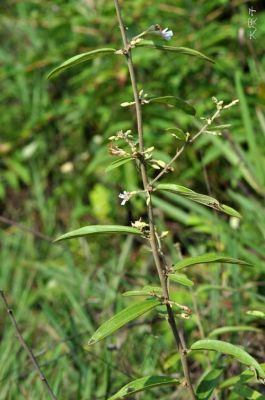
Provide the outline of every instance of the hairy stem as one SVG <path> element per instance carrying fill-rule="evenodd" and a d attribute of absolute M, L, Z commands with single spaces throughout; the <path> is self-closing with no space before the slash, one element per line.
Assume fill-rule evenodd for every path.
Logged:
<path fill-rule="evenodd" d="M 182 365 L 187 387 L 189 391 L 191 400 L 196 400 L 190 377 L 187 360 L 187 352 L 184 344 L 178 331 L 172 309 L 169 303 L 169 294 L 167 282 L 167 266 L 162 260 L 159 253 L 159 245 L 156 238 L 156 233 L 154 221 L 151 193 L 152 192 L 152 188 L 148 180 L 146 165 L 144 157 L 144 146 L 143 129 L 141 105 L 138 92 L 134 67 L 132 59 L 131 50 L 128 45 L 124 24 L 122 19 L 120 6 L 118 0 L 114 0 L 118 20 L 122 38 L 124 49 L 124 54 L 126 58 L 128 66 L 132 87 L 135 104 L 139 145 L 140 159 L 140 167 L 142 180 L 144 189 L 148 195 L 148 220 L 150 231 L 150 243 L 154 260 L 160 280 L 164 298 L 166 303 L 169 324 L 172 330 L 177 347 L 180 354 Z"/>

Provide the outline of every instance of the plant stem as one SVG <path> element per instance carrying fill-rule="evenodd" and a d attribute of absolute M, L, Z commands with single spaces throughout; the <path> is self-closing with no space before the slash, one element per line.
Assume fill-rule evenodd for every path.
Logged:
<path fill-rule="evenodd" d="M 19 341 L 27 353 L 29 357 L 31 362 L 48 392 L 51 399 L 56 400 L 57 400 L 57 398 L 54 394 L 46 378 L 39 365 L 37 360 L 32 351 L 25 341 L 20 331 L 15 318 L 13 312 L 8 303 L 4 293 L 3 290 L 0 290 L 0 295 L 1 297 L 7 312 L 9 316 L 16 333 L 16 335 Z"/>
<path fill-rule="evenodd" d="M 122 19 L 120 6 L 118 0 L 114 0 L 118 20 L 122 38 L 124 49 L 124 54 L 126 58 L 128 66 L 131 82 L 135 104 L 139 145 L 140 159 L 140 167 L 143 185 L 144 189 L 148 195 L 148 200 L 147 204 L 148 210 L 148 220 L 150 231 L 150 243 L 153 256 L 159 277 L 167 310 L 169 324 L 172 330 L 177 347 L 180 354 L 182 366 L 187 386 L 192 400 L 196 400 L 191 381 L 189 371 L 187 360 L 187 352 L 185 346 L 182 341 L 176 325 L 175 317 L 169 302 L 169 295 L 167 279 L 167 268 L 166 264 L 161 262 L 158 245 L 156 237 L 156 232 L 154 222 L 152 202 L 151 196 L 152 188 L 148 180 L 146 165 L 144 157 L 144 148 L 143 129 L 141 105 L 138 92 L 134 67 L 132 59 L 131 51 L 128 45 L 124 24 Z"/>

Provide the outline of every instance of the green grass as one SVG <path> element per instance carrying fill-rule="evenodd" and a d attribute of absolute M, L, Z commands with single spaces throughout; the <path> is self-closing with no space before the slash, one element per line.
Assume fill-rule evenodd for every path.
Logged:
<path fill-rule="evenodd" d="M 32 349 L 59 399 L 105 399 L 130 380 L 155 373 L 174 374 L 181 370 L 165 320 L 152 313 L 135 325 L 126 328 L 87 351 L 82 348 L 101 323 L 129 303 L 120 293 L 134 288 L 157 283 L 151 254 L 138 238 L 103 238 L 91 242 L 81 239 L 62 244 L 53 244 L 49 241 L 66 232 L 90 224 L 128 224 L 141 216 L 145 218 L 142 198 L 134 198 L 122 209 L 117 195 L 124 190 L 135 190 L 138 186 L 138 179 L 132 163 L 106 173 L 106 167 L 113 159 L 108 152 L 108 138 L 118 130 L 131 128 L 131 113 L 119 104 L 132 99 L 127 70 L 121 58 L 89 62 L 84 68 L 80 65 L 48 83 L 46 79 L 47 73 L 70 56 L 99 47 L 121 47 L 112 2 L 52 1 L 13 1 L 0 2 L 0 32 L 3 43 L 0 50 L 0 113 L 1 129 L 0 152 L 0 199 L 1 215 L 15 222 L 9 224 L 0 219 L 0 288 L 4 290 L 26 341 Z M 195 283 L 194 290 L 203 327 L 206 335 L 218 327 L 240 325 L 263 327 L 261 320 L 246 314 L 246 310 L 264 310 L 265 240 L 264 181 L 265 159 L 264 86 L 265 62 L 263 40 L 265 29 L 265 13 L 261 6 L 258 15 L 257 40 L 240 44 L 238 40 L 238 30 L 244 27 L 246 39 L 248 12 L 246 4 L 219 0 L 201 2 L 195 7 L 187 0 L 152 1 L 128 0 L 124 9 L 124 16 L 132 36 L 156 22 L 175 31 L 172 45 L 192 47 L 217 61 L 215 65 L 192 61 L 185 56 L 162 55 L 149 49 L 136 49 L 134 58 L 139 80 L 150 97 L 173 95 L 190 101 L 197 111 L 195 118 L 178 111 L 154 104 L 144 108 L 144 124 L 146 147 L 155 144 L 157 157 L 166 161 L 175 153 L 176 143 L 163 129 L 177 125 L 185 131 L 196 132 L 201 125 L 200 117 L 211 115 L 213 110 L 212 95 L 227 102 L 239 97 L 240 104 L 223 115 L 222 123 L 231 123 L 231 128 L 221 137 L 203 135 L 178 161 L 174 173 L 166 177 L 172 182 L 215 197 L 221 202 L 237 209 L 243 217 L 238 226 L 228 215 L 219 217 L 211 210 L 170 193 L 164 193 L 154 198 L 159 229 L 171 232 L 165 240 L 165 247 L 174 263 L 180 258 L 177 243 L 184 255 L 194 256 L 213 251 L 227 254 L 254 264 L 252 268 L 218 265 L 194 268 L 187 274 Z M 4 307 L 0 303 L 0 400 L 47 399 L 45 389 L 16 338 Z M 261 363 L 265 358 L 262 333 L 228 333 L 222 338 L 245 346 Z M 188 346 L 201 337 L 194 315 L 184 323 Z M 227 361 L 211 354 L 211 364 L 226 367 L 225 379 L 240 373 L 240 367 Z M 176 284 L 175 300 L 194 309 L 192 292 Z M 190 358 L 194 379 L 198 380 L 207 365 L 199 355 Z M 163 388 L 140 395 L 139 399 L 169 398 L 175 389 Z M 180 388 L 176 396 L 185 399 L 185 392 Z M 220 400 L 229 398 L 225 391 Z"/>

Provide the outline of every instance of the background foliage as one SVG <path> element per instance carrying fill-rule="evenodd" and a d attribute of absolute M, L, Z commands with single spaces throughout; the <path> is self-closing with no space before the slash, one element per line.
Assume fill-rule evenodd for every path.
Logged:
<path fill-rule="evenodd" d="M 1 128 L 0 151 L 1 263 L 0 278 L 1 286 L 8 294 L 25 337 L 38 356 L 51 384 L 61 399 L 104 399 L 131 378 L 161 371 L 175 373 L 177 362 L 172 341 L 165 323 L 151 315 L 138 326 L 132 326 L 86 353 L 82 346 L 100 323 L 127 302 L 118 294 L 135 286 L 150 283 L 154 268 L 149 252 L 136 239 L 111 239 L 107 246 L 104 238 L 88 244 L 84 239 L 60 245 L 52 245 L 49 240 L 61 232 L 93 223 L 129 223 L 145 213 L 142 199 L 134 199 L 124 209 L 119 206 L 118 192 L 137 188 L 137 175 L 130 163 L 107 174 L 104 170 L 112 159 L 107 150 L 108 138 L 119 129 L 130 129 L 132 116 L 129 110 L 120 107 L 120 102 L 131 101 L 132 96 L 127 69 L 122 58 L 104 58 L 78 66 L 49 83 L 45 78 L 51 68 L 71 56 L 98 47 L 120 47 L 120 38 L 112 0 L 45 1 L 35 0 L 2 0 L 0 6 L 0 32 L 2 45 L 0 51 L 0 114 Z M 138 69 L 138 78 L 149 95 L 175 95 L 190 101 L 197 110 L 197 117 L 191 117 L 173 109 L 165 110 L 158 104 L 144 109 L 145 136 L 147 145 L 155 145 L 157 157 L 166 161 L 174 154 L 176 145 L 171 136 L 164 133 L 165 128 L 176 125 L 194 133 L 202 123 L 199 118 L 211 115 L 213 110 L 212 95 L 227 102 L 239 97 L 240 105 L 229 110 L 221 122 L 232 124 L 222 137 L 203 136 L 179 160 L 169 180 L 215 197 L 239 210 L 243 217 L 239 224 L 232 218 L 217 216 L 209 210 L 169 194 L 154 198 L 161 227 L 170 230 L 167 246 L 174 261 L 182 254 L 197 255 L 207 251 L 220 251 L 253 263 L 252 269 L 238 266 L 204 266 L 192 269 L 189 275 L 195 282 L 194 292 L 178 287 L 178 300 L 194 309 L 195 297 L 205 335 L 220 326 L 241 324 L 264 328 L 262 321 L 246 314 L 249 309 L 264 309 L 265 215 L 264 211 L 265 171 L 265 61 L 264 52 L 265 14 L 261 4 L 255 3 L 257 14 L 256 40 L 249 41 L 248 5 L 240 0 L 189 1 L 127 0 L 123 5 L 129 35 L 133 36 L 155 23 L 174 30 L 173 45 L 190 47 L 203 52 L 217 61 L 214 66 L 198 60 L 136 48 L 134 59 Z M 1 390 L 0 399 L 46 398 L 42 387 L 14 336 L 9 321 L 1 317 Z M 223 336 L 236 344 L 244 344 L 259 361 L 264 361 L 261 332 L 240 332 Z M 200 336 L 195 314 L 185 325 L 189 338 L 199 340 Z M 192 373 L 195 378 L 201 374 L 198 361 L 195 357 L 192 361 Z M 225 378 L 240 371 L 236 362 Z M 169 393 L 169 389 L 158 389 L 157 394 Z M 157 395 L 151 393 L 144 395 L 147 400 Z M 166 351 L 172 342 L 172 356 Z"/>

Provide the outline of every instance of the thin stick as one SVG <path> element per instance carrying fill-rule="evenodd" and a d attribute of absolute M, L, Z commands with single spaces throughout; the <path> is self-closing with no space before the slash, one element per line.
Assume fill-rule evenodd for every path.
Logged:
<path fill-rule="evenodd" d="M 148 219 L 150 231 L 150 243 L 154 260 L 160 280 L 164 298 L 166 303 L 169 324 L 172 330 L 180 356 L 183 370 L 187 386 L 192 400 L 196 399 L 193 389 L 189 373 L 187 358 L 187 352 L 181 341 L 172 309 L 169 303 L 169 294 L 167 280 L 167 267 L 161 260 L 157 241 L 153 215 L 152 199 L 151 196 L 152 189 L 148 180 L 146 165 L 144 157 L 144 148 L 143 129 L 141 105 L 137 88 L 136 77 L 131 54 L 131 51 L 128 47 L 128 43 L 124 24 L 122 19 L 120 6 L 118 0 L 114 0 L 115 7 L 121 33 L 124 49 L 124 54 L 126 58 L 128 66 L 132 87 L 134 97 L 136 114 L 139 145 L 139 151 L 142 156 L 140 159 L 140 167 L 143 185 L 148 197 L 147 208 L 148 206 Z"/>
<path fill-rule="evenodd" d="M 26 343 L 22 336 L 12 310 L 9 305 L 6 298 L 4 293 L 3 290 L 0 290 L 0 295 L 2 299 L 13 326 L 16 333 L 16 335 L 19 341 L 27 353 L 35 369 L 49 394 L 51 399 L 56 400 L 57 400 L 57 398 L 54 394 L 44 374 L 40 368 L 40 367 L 32 351 Z"/>

